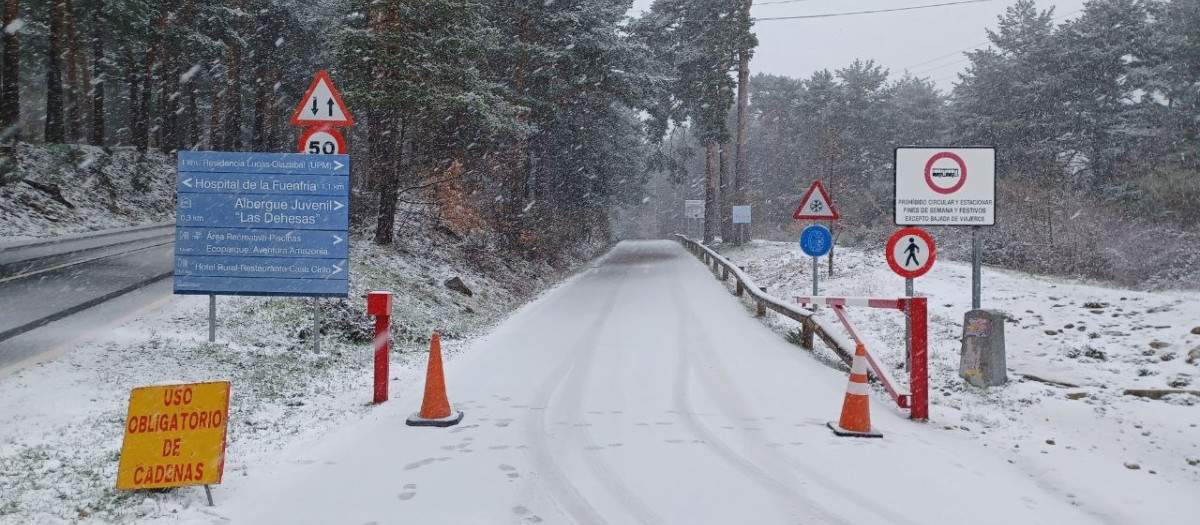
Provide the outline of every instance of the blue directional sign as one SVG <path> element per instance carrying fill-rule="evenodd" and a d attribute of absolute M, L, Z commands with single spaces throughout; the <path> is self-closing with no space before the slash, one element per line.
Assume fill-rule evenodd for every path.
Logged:
<path fill-rule="evenodd" d="M 269 295 L 346 297 L 348 291 L 349 156 L 327 155 L 183 151 L 178 154 L 175 283 L 176 294 Z"/>
<path fill-rule="evenodd" d="M 315 155 L 295 153 L 257 153 L 182 151 L 178 153 L 178 171 L 193 173 L 259 173 L 301 175 L 332 175 L 349 176 L 350 161 L 348 155 Z"/>
<path fill-rule="evenodd" d="M 349 182 L 348 177 L 339 176 L 235 173 L 185 173 L 178 178 L 177 191 L 181 193 L 211 193 L 222 192 L 256 194 L 263 193 L 279 196 L 346 196 Z"/>
<path fill-rule="evenodd" d="M 812 257 L 820 257 L 826 255 L 831 249 L 833 242 L 831 233 L 825 226 L 819 225 L 811 225 L 804 229 L 801 234 L 799 240 L 799 244 L 802 251 L 806 254 Z"/>
<path fill-rule="evenodd" d="M 325 196 L 307 197 L 233 193 L 227 194 L 206 193 L 192 194 L 178 194 L 177 227 L 267 228 L 329 230 L 347 231 L 349 218 L 348 195 L 344 197 Z"/>
<path fill-rule="evenodd" d="M 313 257 L 343 259 L 348 257 L 348 242 L 345 233 L 338 231 L 262 229 L 195 228 L 176 227 L 175 252 L 177 256 L 200 256 L 267 257 Z"/>

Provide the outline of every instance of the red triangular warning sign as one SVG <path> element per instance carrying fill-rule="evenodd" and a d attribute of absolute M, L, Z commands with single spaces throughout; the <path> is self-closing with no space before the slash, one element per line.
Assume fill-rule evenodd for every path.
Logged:
<path fill-rule="evenodd" d="M 334 127 L 348 127 L 354 124 L 353 118 L 325 70 L 320 70 L 305 93 L 291 118 L 291 124 L 297 126 L 305 126 L 324 125 Z"/>
<path fill-rule="evenodd" d="M 796 219 L 823 220 L 837 220 L 839 217 L 838 213 L 832 202 L 819 180 L 815 181 L 803 198 L 800 205 L 792 216 Z"/>

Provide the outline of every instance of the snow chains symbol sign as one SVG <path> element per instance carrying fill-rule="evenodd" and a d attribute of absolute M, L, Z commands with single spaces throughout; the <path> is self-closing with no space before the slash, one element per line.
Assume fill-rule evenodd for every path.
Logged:
<path fill-rule="evenodd" d="M 911 279 L 922 276 L 930 270 L 936 258 L 936 247 L 931 236 L 926 232 L 918 228 L 905 228 L 896 232 L 888 241 L 885 253 L 889 266 L 900 276 Z"/>
<path fill-rule="evenodd" d="M 820 257 L 826 255 L 832 247 L 832 236 L 829 230 L 825 226 L 819 225 L 811 225 L 803 230 L 799 239 L 799 244 L 802 251 L 807 255 L 814 257 Z"/>

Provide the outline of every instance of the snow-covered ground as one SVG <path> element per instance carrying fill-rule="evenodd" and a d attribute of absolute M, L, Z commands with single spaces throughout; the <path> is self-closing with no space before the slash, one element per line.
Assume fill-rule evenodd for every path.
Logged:
<path fill-rule="evenodd" d="M 207 297 L 177 296 L 129 314 L 98 336 L 40 363 L 18 369 L 0 370 L 0 524 L 125 523 L 143 517 L 167 515 L 204 499 L 198 488 L 142 493 L 121 493 L 114 488 L 122 438 L 122 425 L 131 388 L 166 381 L 232 380 L 233 390 L 226 480 L 252 475 L 289 443 L 317 437 L 370 412 L 372 357 L 369 340 L 374 320 L 366 315 L 362 294 L 375 289 L 394 291 L 392 389 L 401 390 L 419 382 L 429 333 L 436 329 L 443 334 L 444 348 L 451 362 L 470 338 L 477 337 L 537 293 L 555 283 L 592 255 L 578 252 L 565 258 L 569 268 L 557 269 L 493 253 L 469 250 L 446 235 L 408 233 L 398 248 L 381 248 L 355 236 L 351 250 L 351 299 L 321 301 L 325 333 L 320 352 L 314 352 L 310 341 L 311 303 L 305 299 L 219 297 L 218 343 L 207 343 Z M 469 296 L 444 286 L 446 280 L 458 276 L 474 294 Z"/>
<path fill-rule="evenodd" d="M 368 325 L 359 302 L 328 302 L 329 328 L 320 354 L 298 333 L 307 327 L 309 311 L 300 300 L 222 298 L 221 343 L 206 344 L 203 299 L 179 298 L 138 313 L 110 334 L 40 364 L 0 377 L 0 523 L 738 523 L 1186 523 L 1200 512 L 1200 459 L 1197 398 L 1179 394 L 1157 401 L 1122 395 L 1123 388 L 1168 388 L 1196 378 L 1200 360 L 1187 364 L 1188 350 L 1200 343 L 1196 292 L 1145 293 L 985 269 L 984 304 L 1013 314 L 1007 330 L 1011 384 L 985 391 L 967 387 L 956 377 L 961 318 L 969 303 L 969 266 L 941 260 L 916 288 L 931 301 L 931 421 L 914 424 L 876 387 L 871 408 L 884 440 L 836 439 L 823 424 L 837 415 L 847 379 L 822 349 L 818 360 L 780 338 L 796 325 L 771 313 L 765 326 L 699 263 L 672 242 L 627 244 L 478 338 L 471 338 L 520 303 L 530 290 L 553 281 L 543 269 L 494 259 L 490 268 L 468 265 L 445 250 L 413 250 L 401 258 L 365 243 L 355 243 L 353 260 L 386 260 L 386 266 L 357 268 L 356 292 L 370 288 L 404 290 L 396 314 L 400 352 L 393 354 L 393 401 L 370 407 L 369 345 L 356 341 Z M 214 489 L 218 507 L 208 508 L 199 487 L 122 494 L 113 488 L 128 389 L 169 379 L 234 381 L 226 480 Z M 427 333 L 443 329 L 451 401 L 468 413 L 463 425 L 451 429 L 407 428 L 402 420 L 419 405 Z M 788 243 L 757 243 L 725 252 L 778 297 L 808 291 L 810 265 Z M 898 295 L 904 286 L 875 255 L 839 248 L 837 275 L 822 286 L 828 295 Z M 852 312 L 872 351 L 894 366 L 901 362 L 902 321 L 896 312 Z M 444 288 L 442 280 L 459 274 L 476 293 L 471 299 Z M 1021 378 L 1020 373 L 1078 386 L 1069 388 Z"/>
<path fill-rule="evenodd" d="M 25 240 L 174 220 L 175 181 L 174 157 L 155 150 L 140 152 L 131 148 L 104 148 L 76 145 L 33 145 L 19 142 L 16 148 L 16 164 L 12 172 L 5 176 L 9 183 L 0 186 L 0 246 Z"/>
<path fill-rule="evenodd" d="M 970 308 L 971 264 L 939 259 L 929 274 L 915 280 L 915 294 L 929 298 L 931 426 L 961 436 L 1015 464 L 1049 490 L 1095 512 L 1114 517 L 1113 523 L 1192 522 L 1197 515 L 1195 494 L 1200 492 L 1200 395 L 1171 394 L 1158 401 L 1123 394 L 1126 389 L 1200 390 L 1200 293 L 1192 291 L 1146 292 L 1062 279 L 1042 277 L 984 267 L 982 307 L 1004 311 L 1010 318 L 1005 327 L 1009 384 L 985 390 L 967 386 L 957 375 L 963 316 Z M 793 243 L 757 241 L 741 248 L 725 247 L 720 251 L 776 296 L 791 300 L 797 295 L 811 295 L 811 260 Z M 826 259 L 821 260 L 821 295 L 896 297 L 904 294 L 904 280 L 888 269 L 881 247 L 876 253 L 838 247 L 833 278 L 828 277 Z M 892 366 L 903 366 L 903 317 L 893 310 L 852 309 L 850 315 L 870 351 Z M 1193 494 L 1158 511 L 1165 521 L 1150 520 L 1146 504 L 1164 494 Z M 767 321 L 783 335 L 797 327 L 792 321 L 770 312 Z M 827 309 L 819 314 L 831 326 L 841 326 Z M 832 354 L 817 341 L 818 353 L 833 363 Z M 1037 379 L 1078 386 L 1054 385 Z"/>

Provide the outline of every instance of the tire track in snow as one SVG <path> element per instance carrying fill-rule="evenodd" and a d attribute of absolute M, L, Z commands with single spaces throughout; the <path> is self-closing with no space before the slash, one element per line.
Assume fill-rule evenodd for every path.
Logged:
<path fill-rule="evenodd" d="M 616 475 L 603 458 L 601 451 L 597 450 L 587 423 L 583 421 L 582 426 L 572 427 L 576 436 L 582 443 L 583 452 L 582 457 L 589 469 L 605 487 L 640 524 L 649 525 L 658 525 L 668 523 L 660 516 Z M 560 395 L 560 407 L 566 414 L 576 414 L 583 418 L 586 413 L 583 406 L 583 398 L 592 377 L 591 369 L 599 353 L 598 335 L 604 331 L 605 322 L 601 324 L 597 331 L 581 339 L 582 350 L 576 354 L 573 365 L 559 385 L 567 385 Z M 620 284 L 615 288 L 623 288 Z"/>
<path fill-rule="evenodd" d="M 575 351 L 567 353 L 562 365 L 553 372 L 542 386 L 532 403 L 531 408 L 539 412 L 538 416 L 529 418 L 526 425 L 526 434 L 531 446 L 530 455 L 539 472 L 548 478 L 548 491 L 568 517 L 577 523 L 604 524 L 608 522 L 570 480 L 555 458 L 551 448 L 546 421 L 550 401 L 560 389 L 568 376 L 576 380 L 571 382 L 575 387 L 565 393 L 567 408 L 581 414 L 582 392 L 586 382 L 587 369 L 598 349 L 596 338 L 613 315 L 625 276 L 621 274 L 621 280 L 610 287 L 602 302 L 595 319 L 573 344 L 567 347 Z M 618 478 L 595 454 L 586 453 L 582 455 L 589 468 L 639 522 L 650 524 L 665 523 Z M 593 442 L 585 427 L 576 427 L 581 429 L 580 436 L 587 445 Z"/>
<path fill-rule="evenodd" d="M 688 325 L 697 326 L 695 316 L 683 300 L 679 280 L 674 278 L 671 288 L 672 300 L 678 313 L 678 328 L 680 344 L 676 371 L 674 399 L 677 414 L 690 431 L 705 442 L 707 446 L 748 478 L 778 496 L 782 509 L 797 519 L 813 519 L 816 523 L 852 525 L 848 522 L 825 512 L 818 504 L 791 484 L 766 471 L 756 463 L 744 457 L 725 441 L 709 430 L 697 417 L 688 397 L 691 387 L 690 378 L 693 373 L 707 383 L 711 383 L 712 379 L 707 377 L 694 365 L 684 348 L 698 349 L 702 352 L 712 352 L 707 341 L 687 329 Z M 733 415 L 723 403 L 719 408 L 729 416 L 735 419 L 748 416 L 746 410 Z M 722 388 L 714 399 L 721 400 L 724 395 L 738 396 L 731 388 Z"/>
<path fill-rule="evenodd" d="M 681 313 L 680 324 L 681 333 L 692 338 L 695 343 L 687 346 L 696 349 L 702 366 L 692 368 L 708 388 L 715 390 L 713 398 L 721 411 L 730 417 L 737 418 L 756 416 L 749 411 L 737 388 L 725 373 L 719 359 L 709 341 L 709 337 L 684 329 L 689 325 L 695 327 L 695 332 L 704 332 L 706 326 L 700 322 L 684 297 L 682 285 L 677 278 L 672 287 L 672 296 Z M 823 487 L 843 495 L 851 495 L 856 493 L 853 487 L 848 487 L 830 478 L 819 470 L 804 463 L 792 456 L 769 447 L 764 439 L 758 436 L 751 436 L 759 460 L 769 464 L 784 464 L 803 475 L 805 479 L 815 482 Z M 904 525 L 916 525 L 912 521 L 865 498 L 855 498 L 854 502 L 856 506 L 867 510 L 891 524 Z M 840 518 L 823 517 L 820 523 L 850 523 Z M 819 509 L 818 505 L 809 498 L 801 497 L 810 504 Z"/>

